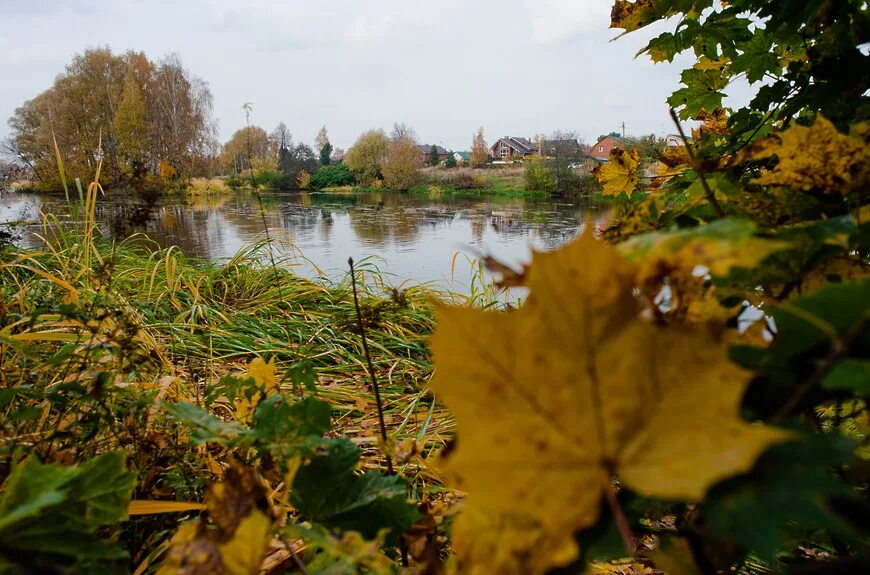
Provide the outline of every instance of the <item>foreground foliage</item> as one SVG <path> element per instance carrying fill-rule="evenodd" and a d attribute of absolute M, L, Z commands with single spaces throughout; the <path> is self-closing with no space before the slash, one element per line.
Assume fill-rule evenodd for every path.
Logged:
<path fill-rule="evenodd" d="M 5 250 L 0 268 L 0 439 L 0 569 L 8 572 L 311 573 L 769 573 L 859 573 L 868 571 L 868 410 L 870 347 L 870 210 L 867 205 L 867 110 L 866 21 L 861 2 L 616 0 L 612 25 L 628 32 L 676 15 L 676 29 L 652 40 L 646 51 L 659 62 L 691 48 L 698 58 L 670 103 L 697 123 L 692 144 L 663 152 L 656 177 L 641 173 L 632 152 L 618 153 L 598 172 L 605 194 L 614 198 L 614 221 L 517 271 L 486 258 L 505 286 L 524 286 L 529 296 L 519 309 L 499 309 L 493 298 L 457 298 L 436 304 L 422 289 L 391 290 L 365 265 L 360 274 L 361 304 L 357 310 L 347 281 L 331 287 L 296 278 L 273 253 L 249 252 L 221 266 L 186 259 L 176 250 L 143 250 L 135 239 L 116 245 L 100 239 L 94 220 L 99 182 L 84 191 L 71 227 L 47 218 L 42 251 Z M 738 74 L 766 83 L 748 108 L 721 109 L 722 89 Z M 373 179 L 384 145 L 357 170 Z M 433 328 L 434 378 L 433 372 L 426 340 Z"/>

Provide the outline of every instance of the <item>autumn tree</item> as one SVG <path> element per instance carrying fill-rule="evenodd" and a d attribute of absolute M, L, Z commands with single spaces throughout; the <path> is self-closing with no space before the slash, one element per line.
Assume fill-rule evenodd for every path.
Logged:
<path fill-rule="evenodd" d="M 390 146 L 390 142 L 383 130 L 369 130 L 360 136 L 352 147 L 348 150 L 345 162 L 360 183 L 369 185 L 382 177 L 382 168 Z"/>
<path fill-rule="evenodd" d="M 279 123 L 269 136 L 270 150 L 274 155 L 279 156 L 282 149 L 285 150 L 292 146 L 292 136 L 287 126 L 284 122 L 279 122 Z"/>
<path fill-rule="evenodd" d="M 169 163 L 182 175 L 187 176 L 197 168 L 197 159 L 216 154 L 215 125 L 211 117 L 212 99 L 207 84 L 185 70 L 177 56 L 170 56 L 155 65 L 142 52 L 128 52 L 122 55 L 113 54 L 108 48 L 95 48 L 76 55 L 51 87 L 19 107 L 9 121 L 13 154 L 24 164 L 29 166 L 44 186 L 56 187 L 60 185 L 54 150 L 55 138 L 67 173 L 72 176 L 90 177 L 99 160 L 103 161 L 101 176 L 104 181 L 111 181 L 135 173 L 147 172 L 156 173 L 159 162 Z"/>
<path fill-rule="evenodd" d="M 390 136 L 391 141 L 398 142 L 403 139 L 410 139 L 415 145 L 418 141 L 417 135 L 414 129 L 403 122 L 395 122 L 393 126 Z"/>
<path fill-rule="evenodd" d="M 258 165 L 272 158 L 272 147 L 269 136 L 263 128 L 255 125 L 237 130 L 223 147 L 221 154 L 221 162 L 225 169 L 233 173 L 240 173 Z"/>
<path fill-rule="evenodd" d="M 118 160 L 121 167 L 137 177 L 143 175 L 146 168 L 149 150 L 148 132 L 149 128 L 147 120 L 145 103 L 138 82 L 133 74 L 128 74 L 125 84 L 124 93 L 114 118 L 113 127 L 114 138 Z"/>
<path fill-rule="evenodd" d="M 548 137 L 539 139 L 540 153 L 542 162 L 541 167 L 548 172 L 552 185 L 552 191 L 562 193 L 573 191 L 579 186 L 580 178 L 575 166 L 582 158 L 584 154 L 584 145 L 580 143 L 576 133 L 568 131 L 556 131 Z"/>
<path fill-rule="evenodd" d="M 315 149 L 319 152 L 330 142 L 326 126 L 322 126 L 315 138 L 314 142 L 315 144 Z"/>
<path fill-rule="evenodd" d="M 411 138 L 406 136 L 390 143 L 385 161 L 382 168 L 385 187 L 401 191 L 408 190 L 419 180 L 420 150 Z"/>
<path fill-rule="evenodd" d="M 481 167 L 485 165 L 489 158 L 489 149 L 484 138 L 483 128 L 481 126 L 474 136 L 471 148 L 471 163 L 473 167 Z"/>
<path fill-rule="evenodd" d="M 193 156 L 205 153 L 211 147 L 215 129 L 210 117 L 213 105 L 212 96 L 206 83 L 200 79 L 191 75 L 184 69 L 178 56 L 171 53 L 159 63 L 151 89 L 153 95 L 152 116 L 153 145 L 158 156 L 163 160 L 171 164 L 183 174 L 189 173 Z"/>

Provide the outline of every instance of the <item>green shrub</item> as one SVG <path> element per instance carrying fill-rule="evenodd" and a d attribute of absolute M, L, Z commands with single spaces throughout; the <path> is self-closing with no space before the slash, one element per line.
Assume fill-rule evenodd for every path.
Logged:
<path fill-rule="evenodd" d="M 355 179 L 352 173 L 345 164 L 335 164 L 320 167 L 315 173 L 311 175 L 309 185 L 311 189 L 318 190 L 328 187 L 334 187 L 349 186 L 355 184 Z"/>
<path fill-rule="evenodd" d="M 291 187 L 288 175 L 279 171 L 262 171 L 254 174 L 252 183 L 255 187 L 271 189 L 287 189 Z"/>
<path fill-rule="evenodd" d="M 543 162 L 536 160 L 527 162 L 524 172 L 524 181 L 526 190 L 552 192 L 556 186 L 556 182 L 552 173 Z"/>
<path fill-rule="evenodd" d="M 225 180 L 226 185 L 234 190 L 238 190 L 242 185 L 241 179 L 238 174 L 233 173 L 227 176 Z"/>

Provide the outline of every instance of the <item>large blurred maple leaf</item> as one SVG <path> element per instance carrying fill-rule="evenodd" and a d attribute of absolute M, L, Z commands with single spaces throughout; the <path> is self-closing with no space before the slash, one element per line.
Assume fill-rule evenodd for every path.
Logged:
<path fill-rule="evenodd" d="M 506 313 L 439 307 L 437 328 L 431 343 L 437 371 L 431 387 L 449 406 L 457 421 L 457 446 L 445 463 L 447 470 L 469 494 L 464 511 L 455 524 L 453 543 L 462 573 L 536 574 L 574 559 L 578 551 L 572 533 L 597 523 L 601 498 L 614 478 L 643 495 L 668 499 L 699 501 L 713 483 L 749 469 L 759 454 L 772 443 L 789 437 L 786 432 L 741 421 L 737 410 L 749 376 L 727 360 L 725 348 L 702 332 L 657 328 L 639 319 L 633 288 L 637 269 L 614 249 L 586 234 L 557 252 L 535 254 L 528 276 L 529 299 L 518 311 Z"/>

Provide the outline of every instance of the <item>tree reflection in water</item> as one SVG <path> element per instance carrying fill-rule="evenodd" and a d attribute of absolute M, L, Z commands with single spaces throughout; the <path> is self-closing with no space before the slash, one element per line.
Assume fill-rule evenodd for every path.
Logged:
<path fill-rule="evenodd" d="M 530 249 L 554 249 L 576 236 L 585 225 L 603 226 L 609 216 L 605 209 L 581 200 L 540 198 L 427 196 L 382 191 L 356 194 L 303 193 L 261 194 L 267 224 L 272 238 L 290 244 L 334 279 L 340 279 L 345 272 L 347 258 L 377 257 L 380 268 L 396 277 L 396 283 L 408 278 L 421 281 L 450 281 L 452 256 L 459 250 L 472 255 L 483 252 L 513 264 L 528 260 Z M 177 246 L 188 255 L 218 260 L 230 257 L 247 244 L 264 238 L 263 218 L 255 195 L 242 193 L 219 197 L 199 197 L 187 199 L 165 196 L 152 198 L 116 193 L 99 200 L 97 214 L 103 234 L 118 238 L 142 232 L 161 246 Z M 28 202 L 36 202 L 43 211 L 63 217 L 68 211 L 63 196 L 6 194 L 0 198 L 0 214 L 14 213 Z M 302 261 L 296 272 L 315 276 L 314 267 Z M 39 241 L 33 234 L 23 234 L 22 243 L 34 245 Z"/>

